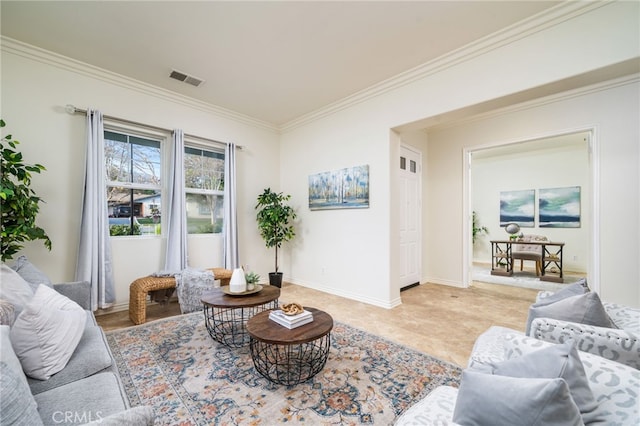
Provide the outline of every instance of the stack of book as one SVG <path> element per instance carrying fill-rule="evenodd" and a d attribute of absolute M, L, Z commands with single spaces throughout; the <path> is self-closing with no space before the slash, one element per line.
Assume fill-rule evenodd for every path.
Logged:
<path fill-rule="evenodd" d="M 303 325 L 309 323 L 313 321 L 313 316 L 311 312 L 305 310 L 301 313 L 294 315 L 288 315 L 284 314 L 282 310 L 274 310 L 270 312 L 269 317 L 271 320 L 287 328 L 292 329 Z"/>

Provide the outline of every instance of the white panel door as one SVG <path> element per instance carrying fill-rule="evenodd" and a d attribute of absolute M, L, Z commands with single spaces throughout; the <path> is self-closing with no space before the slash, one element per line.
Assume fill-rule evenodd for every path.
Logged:
<path fill-rule="evenodd" d="M 421 271 L 421 236 L 421 154 L 401 145 L 400 152 L 400 158 L 398 164 L 399 169 L 400 229 L 400 288 L 420 283 Z"/>

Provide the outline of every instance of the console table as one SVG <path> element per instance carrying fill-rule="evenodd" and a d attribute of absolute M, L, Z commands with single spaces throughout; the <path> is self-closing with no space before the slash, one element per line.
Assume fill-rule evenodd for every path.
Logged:
<path fill-rule="evenodd" d="M 513 276 L 513 268 L 512 245 L 517 244 L 538 245 L 542 246 L 542 263 L 540 280 L 553 282 L 564 283 L 563 272 L 562 253 L 565 242 L 531 241 L 524 242 L 516 240 L 492 240 L 491 243 L 492 260 L 491 275 L 509 276 Z"/>

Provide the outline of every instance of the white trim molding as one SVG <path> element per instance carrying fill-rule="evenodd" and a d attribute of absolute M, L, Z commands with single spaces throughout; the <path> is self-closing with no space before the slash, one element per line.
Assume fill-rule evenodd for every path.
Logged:
<path fill-rule="evenodd" d="M 4 52 L 92 78 L 158 98 L 238 122 L 278 133 L 279 128 L 273 124 L 221 107 L 186 96 L 116 73 L 62 55 L 4 36 L 0 36 L 0 49 Z"/>
<path fill-rule="evenodd" d="M 294 129 L 393 90 L 440 72 L 481 55 L 512 43 L 543 30 L 557 25 L 583 14 L 606 5 L 608 1 L 579 2 L 572 1 L 563 3 L 466 45 L 460 48 L 447 53 L 433 60 L 406 71 L 317 110 L 292 120 L 279 127 L 283 133 Z"/>

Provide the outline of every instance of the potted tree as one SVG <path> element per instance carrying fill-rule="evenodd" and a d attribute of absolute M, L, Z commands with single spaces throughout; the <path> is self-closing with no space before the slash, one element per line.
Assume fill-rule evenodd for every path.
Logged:
<path fill-rule="evenodd" d="M 14 139 L 10 133 L 0 140 L 0 169 L 1 173 L 0 190 L 1 229 L 0 238 L 1 242 L 0 255 L 2 262 L 10 259 L 22 248 L 25 241 L 44 240 L 44 245 L 51 251 L 51 240 L 43 229 L 35 224 L 41 198 L 36 195 L 34 190 L 30 188 L 32 173 L 39 173 L 46 168 L 39 164 L 25 164 L 21 153 L 15 149 L 20 142 Z M 0 118 L 0 128 L 4 128 L 6 124 Z"/>
<path fill-rule="evenodd" d="M 266 188 L 263 193 L 258 196 L 255 208 L 257 212 L 256 218 L 260 234 L 264 240 L 267 248 L 275 247 L 275 272 L 269 273 L 269 281 L 271 285 L 281 287 L 282 281 L 282 274 L 279 270 L 278 255 L 278 250 L 283 242 L 291 240 L 295 235 L 293 224 L 291 223 L 296 217 L 294 209 L 285 203 L 290 199 L 290 195 L 285 195 L 282 193 L 271 192 L 270 188 Z"/>

